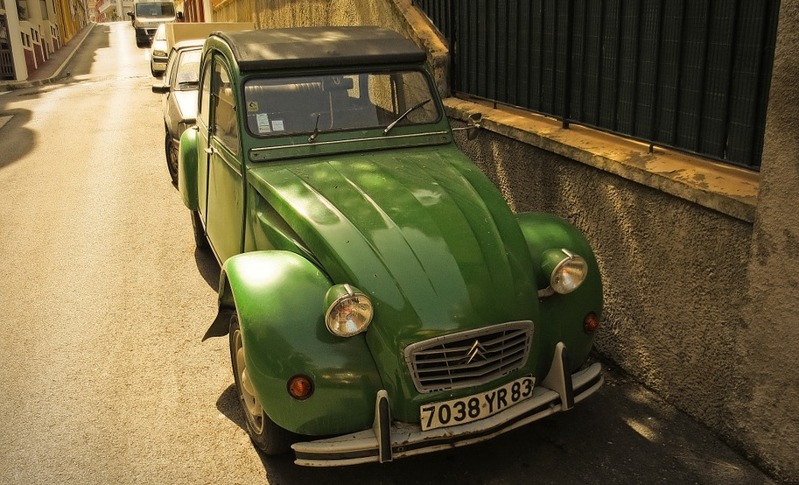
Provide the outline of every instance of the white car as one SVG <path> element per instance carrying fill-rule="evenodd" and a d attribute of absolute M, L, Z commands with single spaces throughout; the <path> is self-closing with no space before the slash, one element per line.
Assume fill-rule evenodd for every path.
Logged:
<path fill-rule="evenodd" d="M 165 152 L 168 171 L 173 184 L 177 186 L 178 154 L 179 142 L 181 135 L 187 128 L 195 123 L 197 108 L 197 96 L 199 85 L 199 68 L 204 39 L 195 39 L 176 43 L 171 49 L 162 85 L 153 85 L 152 91 L 164 95 L 162 101 L 163 107 L 165 134 Z"/>
<path fill-rule="evenodd" d="M 160 77 L 165 71 L 168 58 L 166 30 L 166 24 L 161 23 L 157 29 L 152 41 L 150 63 L 151 73 L 153 77 Z"/>

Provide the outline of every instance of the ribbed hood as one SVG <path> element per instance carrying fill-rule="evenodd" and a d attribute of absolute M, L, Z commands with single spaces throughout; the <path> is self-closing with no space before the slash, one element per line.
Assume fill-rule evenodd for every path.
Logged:
<path fill-rule="evenodd" d="M 299 237 L 335 283 L 352 283 L 373 298 L 376 316 L 366 336 L 389 392 L 413 393 L 401 353 L 406 345 L 439 335 L 495 323 L 526 319 L 536 320 L 538 310 L 531 259 L 517 222 L 501 195 L 486 177 L 452 145 L 337 156 L 299 163 L 279 162 L 257 166 L 248 176 L 251 182 Z"/>

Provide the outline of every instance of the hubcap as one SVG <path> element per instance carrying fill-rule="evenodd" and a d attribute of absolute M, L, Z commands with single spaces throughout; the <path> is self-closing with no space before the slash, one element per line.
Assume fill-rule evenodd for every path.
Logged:
<path fill-rule="evenodd" d="M 245 356 L 245 352 L 242 343 L 241 332 L 237 330 L 235 336 L 235 349 L 236 369 L 238 376 L 240 397 L 243 403 L 246 416 L 249 423 L 257 434 L 263 433 L 263 409 L 257 398 L 247 371 Z"/>

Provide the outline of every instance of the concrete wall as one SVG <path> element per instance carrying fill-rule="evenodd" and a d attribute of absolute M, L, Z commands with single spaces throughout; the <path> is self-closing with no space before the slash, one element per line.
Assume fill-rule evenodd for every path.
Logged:
<path fill-rule="evenodd" d="M 524 133 L 529 120 L 482 106 L 470 106 L 486 116 L 486 127 L 477 141 L 469 142 L 459 135 L 459 144 L 502 190 L 514 211 L 553 211 L 582 228 L 596 250 L 606 289 L 604 325 L 598 335 L 596 348 L 657 393 L 703 423 L 769 471 L 788 482 L 799 483 L 799 418 L 799 327 L 791 310 L 799 301 L 799 201 L 794 193 L 799 184 L 797 95 L 797 57 L 799 18 L 796 0 L 782 0 L 779 39 L 758 197 L 756 174 L 741 174 L 724 190 L 728 167 L 714 168 L 719 174 L 720 194 L 708 194 L 704 183 L 697 189 L 674 188 L 676 183 L 646 171 L 668 157 L 648 154 L 645 148 L 630 148 L 625 156 L 636 171 L 622 169 L 599 153 L 620 142 L 609 139 L 573 155 L 568 148 L 555 153 L 550 148 L 554 136 L 587 137 L 586 131 L 548 128 L 543 136 L 508 136 L 514 130 Z M 381 25 L 405 33 L 430 51 L 442 93 L 447 93 L 445 48 L 430 30 L 426 20 L 405 0 L 227 0 L 214 9 L 215 21 L 253 21 L 260 27 L 323 25 Z M 464 120 L 466 112 L 450 108 L 450 116 Z M 733 197 L 745 185 L 755 185 L 745 196 Z M 711 166 L 709 162 L 689 160 L 688 165 Z M 705 178 L 688 169 L 686 178 Z"/>
<path fill-rule="evenodd" d="M 606 286 L 604 324 L 597 337 L 596 348 L 658 394 L 704 424 L 761 467 L 787 483 L 799 483 L 799 329 L 795 310 L 799 299 L 799 165 L 799 61 L 795 54 L 799 46 L 799 0 L 782 0 L 776 55 L 768 109 L 765 142 L 757 197 L 732 198 L 747 176 L 731 177 L 729 192 L 694 196 L 664 189 L 663 179 L 629 174 L 603 155 L 608 146 L 621 144 L 606 134 L 605 147 L 594 141 L 579 150 L 560 147 L 557 153 L 539 148 L 563 145 L 559 139 L 587 137 L 590 130 L 578 127 L 563 131 L 553 120 L 532 123 L 542 125 L 532 136 L 528 117 L 460 101 L 447 100 L 451 116 L 463 121 L 469 111 L 483 111 L 486 128 L 476 143 L 459 138 L 459 144 L 501 189 L 515 211 L 540 210 L 558 214 L 582 228 L 595 249 Z M 693 164 L 710 167 L 722 179 L 729 176 L 726 169 L 698 159 Z M 755 208 L 751 218 L 746 210 L 726 210 L 732 204 L 750 204 Z M 637 156 L 630 147 L 626 158 L 651 158 L 642 146 Z"/>
<path fill-rule="evenodd" d="M 563 147 L 559 140 L 586 138 L 591 130 L 578 127 L 563 131 L 554 120 L 532 121 L 511 111 L 448 99 L 449 116 L 464 121 L 468 112 L 482 111 L 485 128 L 476 143 L 459 136 L 459 144 L 493 180 L 516 211 L 550 211 L 567 219 L 584 231 L 596 251 L 605 286 L 605 314 L 595 347 L 659 395 L 704 424 L 760 466 L 787 483 L 799 483 L 799 330 L 795 309 L 799 298 L 799 139 L 798 89 L 799 0 L 783 0 L 757 200 L 733 199 L 726 193 L 692 195 L 666 191 L 662 178 L 632 175 L 604 155 L 608 146 L 622 144 L 614 136 L 600 135 L 580 150 Z M 723 179 L 735 170 L 697 159 L 693 164 L 708 167 Z M 644 148 L 628 148 L 627 158 L 651 159 Z M 736 193 L 747 176 L 731 177 L 729 192 Z M 726 210 L 731 204 L 753 204 L 753 218 L 744 210 Z M 539 148 L 559 145 L 558 154 Z M 654 154 L 655 159 L 668 159 L 668 154 Z"/>
<path fill-rule="evenodd" d="M 799 0 L 781 0 L 776 53 L 768 108 L 760 190 L 748 269 L 748 286 L 735 354 L 741 356 L 734 371 L 746 378 L 730 398 L 736 410 L 736 439 L 741 446 L 754 453 L 767 468 L 776 470 L 794 483 L 799 483 L 799 354 L 799 322 L 797 316 L 799 291 L 799 157 L 799 64 L 796 53 L 799 48 Z"/>
<path fill-rule="evenodd" d="M 596 349 L 658 394 L 746 451 L 748 445 L 736 439 L 741 419 L 740 403 L 729 399 L 738 389 L 752 385 L 751 373 L 746 370 L 741 315 L 745 307 L 747 273 L 752 225 L 624 178 L 484 129 L 477 142 L 469 142 L 460 137 L 459 145 L 498 186 L 515 211 L 543 211 L 558 214 L 583 230 L 596 252 L 605 289 L 605 308 L 602 326 L 597 335 Z"/>

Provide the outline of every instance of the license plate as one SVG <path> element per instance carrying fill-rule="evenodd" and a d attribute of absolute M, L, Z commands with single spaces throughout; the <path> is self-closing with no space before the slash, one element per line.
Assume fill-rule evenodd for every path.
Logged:
<path fill-rule="evenodd" d="M 423 431 L 468 423 L 489 417 L 525 400 L 532 397 L 535 380 L 533 377 L 523 377 L 492 390 L 456 399 L 423 405 L 420 409 L 421 427 Z"/>

